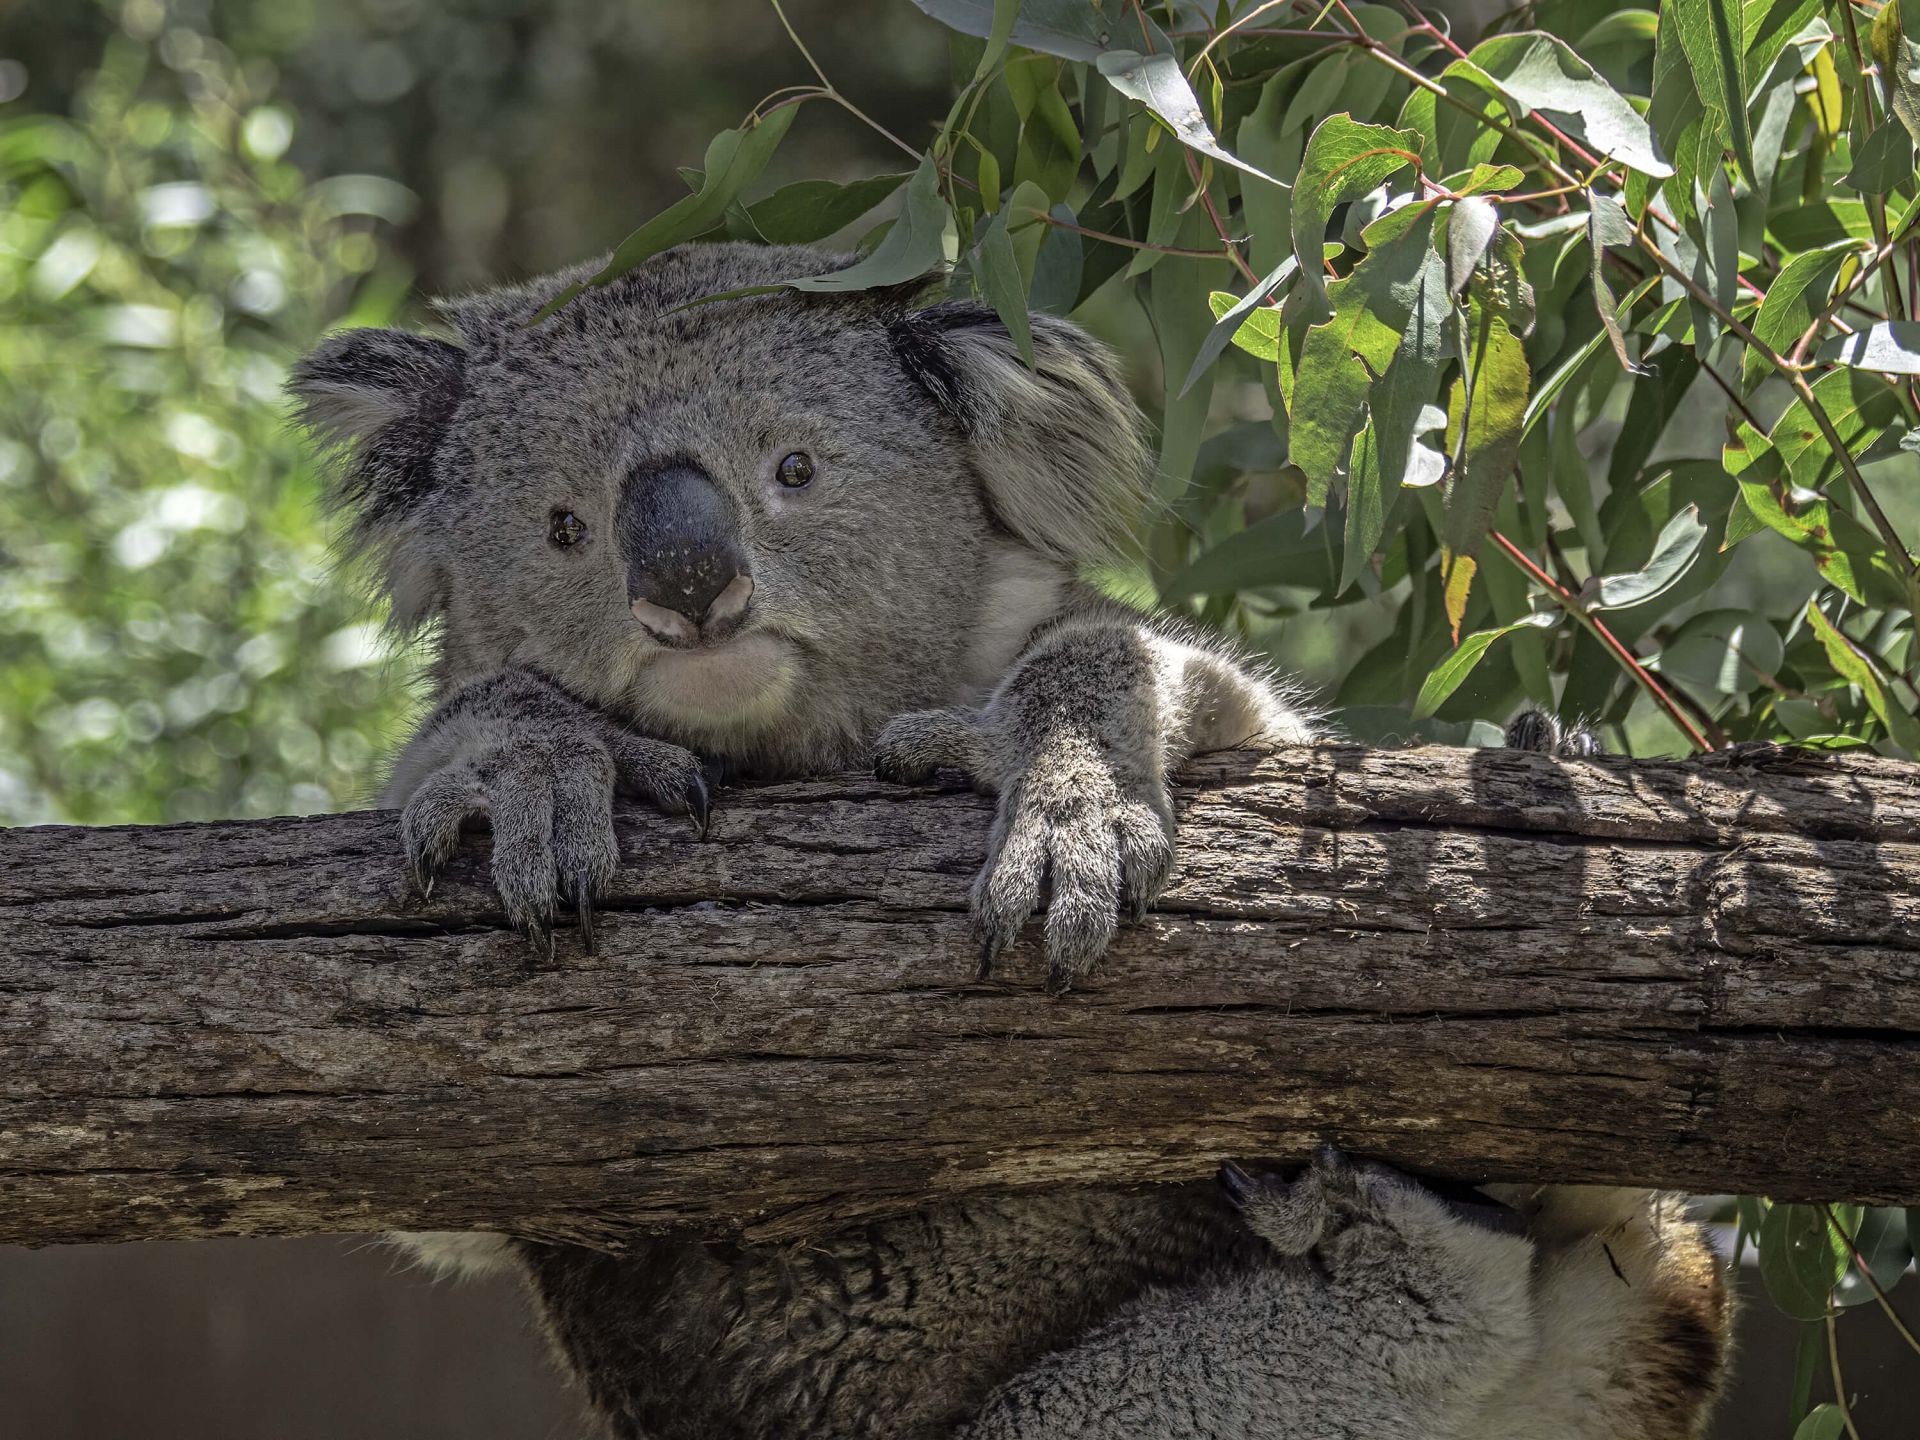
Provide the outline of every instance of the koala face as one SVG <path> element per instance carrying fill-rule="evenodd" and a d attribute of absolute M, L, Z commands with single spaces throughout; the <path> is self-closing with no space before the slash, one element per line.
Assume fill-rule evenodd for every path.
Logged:
<path fill-rule="evenodd" d="M 772 770 L 855 752 L 892 713 L 949 700 L 998 588 L 1099 557 L 1129 525 L 1144 472 L 1131 403 L 1104 352 L 1074 327 L 1048 320 L 1035 324 L 1036 369 L 1029 372 L 991 311 L 964 305 L 911 310 L 899 294 L 808 295 L 787 291 L 679 308 L 716 293 L 828 270 L 844 261 L 808 250 L 717 244 L 672 250 L 530 326 L 544 301 L 591 268 L 443 306 L 461 344 L 390 331 L 350 331 L 326 341 L 294 374 L 308 423 L 344 448 L 340 497 L 354 515 L 353 544 L 379 560 L 401 625 L 440 621 L 445 681 L 509 664 L 528 665 L 662 737 Z"/>

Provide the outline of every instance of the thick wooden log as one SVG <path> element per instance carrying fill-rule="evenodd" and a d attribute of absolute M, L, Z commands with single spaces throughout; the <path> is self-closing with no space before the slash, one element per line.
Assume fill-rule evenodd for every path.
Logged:
<path fill-rule="evenodd" d="M 0 831 L 0 1241 L 31 1243 L 403 1228 L 491 1228 L 613 1246 L 634 1225 L 783 1236 L 974 1190 L 1202 1177 L 1223 1157 L 1295 1159 L 1320 1139 L 1454 1177 L 1616 1182 L 1912 1204 L 1920 1188 L 1920 769 L 1877 759 L 1764 753 L 1740 763 L 1568 762 L 1496 750 L 1318 748 L 1204 760 L 1182 785 L 1180 864 L 1161 904 L 1076 992 L 1049 998 L 1033 932 L 992 981 L 979 982 L 964 908 L 991 807 L 969 791 L 901 788 L 858 777 L 723 793 L 704 843 L 681 821 L 622 810 L 623 865 L 589 957 L 566 929 L 551 960 L 508 931 L 485 882 L 485 839 L 470 844 L 428 903 L 408 896 L 391 812 L 211 825 Z"/>

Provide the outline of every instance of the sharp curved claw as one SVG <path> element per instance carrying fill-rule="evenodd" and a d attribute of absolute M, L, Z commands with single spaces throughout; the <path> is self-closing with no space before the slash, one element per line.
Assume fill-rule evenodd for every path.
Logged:
<path fill-rule="evenodd" d="M 575 878 L 574 897 L 584 954 L 592 957 L 596 952 L 596 940 L 593 907 L 588 882 L 585 874 Z"/>
<path fill-rule="evenodd" d="M 696 839 L 704 839 L 708 832 L 711 814 L 711 795 L 708 783 L 704 775 L 695 774 L 691 782 L 686 797 L 687 810 L 694 827 Z"/>
<path fill-rule="evenodd" d="M 980 941 L 979 958 L 976 978 L 982 982 L 991 978 L 995 962 L 1001 947 L 991 934 L 982 937 Z"/>
<path fill-rule="evenodd" d="M 1219 1183 L 1236 1206 L 1243 1207 L 1253 1195 L 1256 1183 L 1253 1177 L 1232 1160 L 1222 1162 L 1218 1175 Z"/>
<path fill-rule="evenodd" d="M 555 958 L 554 936 L 551 923 L 536 920 L 529 923 L 525 933 L 529 944 L 536 956 L 541 957 L 550 962 Z"/>

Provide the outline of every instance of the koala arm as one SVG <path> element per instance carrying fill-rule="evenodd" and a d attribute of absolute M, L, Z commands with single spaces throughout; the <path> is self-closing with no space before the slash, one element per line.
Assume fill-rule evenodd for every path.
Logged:
<path fill-rule="evenodd" d="M 436 874 L 456 848 L 462 823 L 483 816 L 493 829 L 492 875 L 510 921 L 543 948 L 551 949 L 555 897 L 563 894 L 574 902 L 587 948 L 592 946 L 592 902 L 612 877 L 619 859 L 610 810 L 615 789 L 648 801 L 666 812 L 690 814 L 703 830 L 708 812 L 708 794 L 699 759 L 683 748 L 636 735 L 535 670 L 510 667 L 483 674 L 453 689 L 419 727 L 399 757 L 382 802 L 400 808 L 402 846 L 418 889 L 429 894 Z"/>
<path fill-rule="evenodd" d="M 880 737 L 875 765 L 882 778 L 918 782 L 940 767 L 959 768 L 1000 797 L 988 858 L 972 892 L 984 974 L 1031 916 L 1050 877 L 1046 932 L 1051 988 L 1061 991 L 1090 970 L 1110 941 L 1122 912 L 1137 920 L 1159 894 L 1171 866 L 1175 827 L 1167 785 L 1168 772 L 1194 753 L 1238 746 L 1306 741 L 1313 723 L 1274 682 L 1237 660 L 1218 640 L 1204 641 L 1167 620 L 1090 599 L 1034 633 L 984 705 L 910 713 L 891 721 Z"/>

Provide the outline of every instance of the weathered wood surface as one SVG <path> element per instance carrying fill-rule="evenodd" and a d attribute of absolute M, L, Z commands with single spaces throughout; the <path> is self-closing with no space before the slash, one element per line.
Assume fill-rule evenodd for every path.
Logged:
<path fill-rule="evenodd" d="M 1031 938 L 992 982 L 977 982 L 963 905 L 990 817 L 982 797 L 852 778 L 722 794 L 704 843 L 679 820 L 622 812 L 623 865 L 591 958 L 565 930 L 551 962 L 509 932 L 484 883 L 484 840 L 472 842 L 427 904 L 408 897 L 391 813 L 192 826 L 0 831 L 0 1240 L 27 1243 L 414 1227 L 484 1227 L 615 1244 L 623 1226 L 685 1224 L 773 1237 L 974 1189 L 1200 1177 L 1223 1156 L 1296 1158 L 1319 1139 L 1453 1176 L 1631 1182 L 1809 1197 L 1920 1200 L 1920 769 L 1869 758 L 1797 758 L 1763 766 L 1561 761 L 1497 750 L 1323 748 L 1206 760 L 1182 790 L 1182 858 L 1158 912 L 1123 936 L 1090 984 L 1050 999 Z"/>

